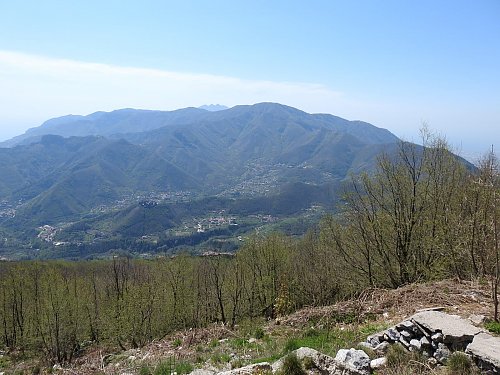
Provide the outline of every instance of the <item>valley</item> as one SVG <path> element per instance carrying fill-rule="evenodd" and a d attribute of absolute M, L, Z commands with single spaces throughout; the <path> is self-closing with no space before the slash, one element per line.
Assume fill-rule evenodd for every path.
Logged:
<path fill-rule="evenodd" d="M 66 116 L 48 121 L 41 126 L 1 144 L 0 153 L 0 227 L 5 234 L 0 256 L 10 259 L 57 257 L 67 258 L 110 255 L 114 250 L 130 254 L 162 254 L 183 251 L 194 253 L 224 250 L 234 251 L 253 232 L 267 233 L 277 229 L 292 235 L 301 235 L 323 215 L 334 210 L 345 179 L 351 174 L 372 170 L 379 152 L 395 150 L 398 139 L 387 131 L 359 121 L 352 122 L 330 115 L 313 115 L 280 104 L 262 103 L 251 106 L 240 106 L 215 112 L 192 108 L 170 112 L 131 110 L 100 112 L 87 116 Z M 220 212 L 233 219 L 218 220 Z M 49 231 L 39 228 L 55 228 Z"/>

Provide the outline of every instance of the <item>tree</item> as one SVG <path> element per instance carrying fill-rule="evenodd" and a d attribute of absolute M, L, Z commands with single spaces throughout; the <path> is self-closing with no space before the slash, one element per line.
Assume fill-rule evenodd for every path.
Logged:
<path fill-rule="evenodd" d="M 445 141 L 432 135 L 424 128 L 422 135 L 423 147 L 403 141 L 395 153 L 387 153 L 379 157 L 376 171 L 370 175 L 366 173 L 352 179 L 344 198 L 340 219 L 327 219 L 323 224 L 323 233 L 346 265 L 363 277 L 369 285 L 386 285 L 395 287 L 430 277 L 429 273 L 437 270 L 444 258 L 451 250 L 445 240 L 450 237 L 449 221 L 456 213 L 457 195 L 461 190 L 461 185 L 465 172 L 464 166 L 450 151 Z"/>

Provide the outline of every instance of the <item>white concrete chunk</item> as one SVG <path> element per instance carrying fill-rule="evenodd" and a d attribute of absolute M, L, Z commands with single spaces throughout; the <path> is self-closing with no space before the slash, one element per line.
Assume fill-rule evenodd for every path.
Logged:
<path fill-rule="evenodd" d="M 494 337 L 489 334 L 485 333 L 481 333 L 475 336 L 471 344 L 467 345 L 466 353 L 471 354 L 478 364 L 488 370 L 496 370 L 497 373 L 500 373 L 500 337 Z"/>
<path fill-rule="evenodd" d="M 438 332 L 442 332 L 443 336 L 443 342 L 447 344 L 459 344 L 469 342 L 471 342 L 475 335 L 476 335 L 482 331 L 481 329 L 474 326 L 466 320 L 461 318 L 436 311 L 425 311 L 413 315 L 411 319 L 421 326 L 433 333 Z"/>

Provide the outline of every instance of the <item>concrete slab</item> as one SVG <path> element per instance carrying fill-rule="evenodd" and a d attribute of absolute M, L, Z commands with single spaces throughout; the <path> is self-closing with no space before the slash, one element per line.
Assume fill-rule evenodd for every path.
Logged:
<path fill-rule="evenodd" d="M 474 336 L 483 331 L 482 330 L 472 325 L 469 321 L 456 316 L 436 311 L 426 311 L 424 312 L 420 312 L 412 316 L 411 319 L 419 325 L 426 329 L 431 333 L 442 332 L 443 336 L 443 342 L 446 344 L 450 344 L 454 345 L 472 342 Z"/>
<path fill-rule="evenodd" d="M 493 337 L 492 335 L 485 333 L 481 333 L 474 337 L 473 342 L 467 346 L 466 353 L 471 354 L 478 364 L 483 367 L 484 370 L 496 371 L 496 373 L 500 373 L 500 337 Z"/>

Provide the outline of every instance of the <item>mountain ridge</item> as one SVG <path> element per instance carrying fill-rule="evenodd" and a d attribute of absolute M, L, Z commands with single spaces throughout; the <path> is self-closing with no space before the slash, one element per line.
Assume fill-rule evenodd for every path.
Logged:
<path fill-rule="evenodd" d="M 286 222 L 293 217 L 308 217 L 303 223 L 310 221 L 323 210 L 333 209 L 339 187 L 350 174 L 373 170 L 378 154 L 396 152 L 399 139 L 389 131 L 361 121 L 351 121 L 329 114 L 310 114 L 295 108 L 275 103 L 260 103 L 253 105 L 242 105 L 215 112 L 190 107 L 170 112 L 124 109 L 108 112 L 96 112 L 87 116 L 70 115 L 46 121 L 43 125 L 11 140 L 8 147 L 0 149 L 0 232 L 10 233 L 19 246 L 32 246 L 34 232 L 45 225 L 53 226 L 61 238 L 68 238 L 77 242 L 109 240 L 109 245 L 91 245 L 99 249 L 111 246 L 134 246 L 128 236 L 159 236 L 162 244 L 197 243 L 211 237 L 202 223 L 216 211 L 237 216 L 241 222 L 240 227 L 212 228 L 217 235 L 234 236 L 248 228 L 260 226 L 254 215 L 269 216 L 270 223 L 280 220 Z M 187 226 L 191 235 L 178 240 L 175 233 L 184 233 Z M 78 228 L 65 236 L 65 228 Z M 38 246 L 50 246 L 43 241 Z M 41 236 L 53 240 L 54 236 Z M 127 228 L 135 228 L 129 234 Z"/>

